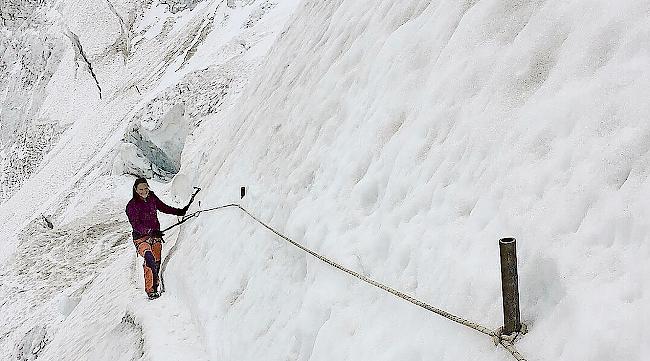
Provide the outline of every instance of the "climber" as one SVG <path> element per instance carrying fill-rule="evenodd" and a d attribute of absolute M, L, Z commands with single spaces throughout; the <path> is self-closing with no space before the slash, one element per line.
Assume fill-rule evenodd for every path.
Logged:
<path fill-rule="evenodd" d="M 164 234 L 160 231 L 160 224 L 157 217 L 157 211 L 178 216 L 184 216 L 189 208 L 189 203 L 183 208 L 176 208 L 168 206 L 164 203 L 150 190 L 146 179 L 142 178 L 135 179 L 133 190 L 133 196 L 126 206 L 126 212 L 133 229 L 132 235 L 138 254 L 144 258 L 143 270 L 144 269 L 145 290 L 150 300 L 159 297 L 158 288 L 160 263 L 161 259 L 162 243 L 162 238 Z"/>

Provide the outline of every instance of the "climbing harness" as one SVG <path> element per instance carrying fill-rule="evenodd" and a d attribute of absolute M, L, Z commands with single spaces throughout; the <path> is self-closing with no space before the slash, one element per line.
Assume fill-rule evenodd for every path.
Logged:
<path fill-rule="evenodd" d="M 262 221 L 240 205 L 234 203 L 211 208 L 199 210 L 185 217 L 178 223 L 166 229 L 167 230 L 181 224 L 190 219 L 195 217 L 204 212 L 209 212 L 221 209 L 230 208 L 238 208 L 258 223 L 289 243 L 307 253 L 327 264 L 357 278 L 362 281 L 374 286 L 416 305 L 441 316 L 482 333 L 492 338 L 496 345 L 500 344 L 507 350 L 508 350 L 517 361 L 527 361 L 524 357 L 515 347 L 513 343 L 519 334 L 507 335 L 502 335 L 502 328 L 495 330 L 491 330 L 484 326 L 467 320 L 440 309 L 434 307 L 402 292 L 385 285 L 355 271 L 349 269 L 307 248 L 284 235 Z"/>

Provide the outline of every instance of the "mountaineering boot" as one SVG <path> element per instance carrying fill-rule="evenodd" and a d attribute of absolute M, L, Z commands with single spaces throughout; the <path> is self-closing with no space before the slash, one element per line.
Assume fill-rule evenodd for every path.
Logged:
<path fill-rule="evenodd" d="M 161 296 L 160 295 L 158 292 L 154 291 L 155 292 L 148 293 L 148 298 L 151 300 L 155 299 Z"/>

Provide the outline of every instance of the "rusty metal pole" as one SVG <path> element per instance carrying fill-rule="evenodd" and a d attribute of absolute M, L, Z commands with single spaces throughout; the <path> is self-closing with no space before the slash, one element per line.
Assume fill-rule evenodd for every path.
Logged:
<path fill-rule="evenodd" d="M 510 335 L 521 330 L 519 301 L 518 282 L 516 247 L 516 239 L 512 238 L 504 238 L 499 240 L 501 266 L 502 288 L 503 301 L 504 321 L 503 334 Z"/>

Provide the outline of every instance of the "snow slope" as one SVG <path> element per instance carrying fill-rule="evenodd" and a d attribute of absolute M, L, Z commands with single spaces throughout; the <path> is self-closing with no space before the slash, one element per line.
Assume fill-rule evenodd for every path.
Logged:
<path fill-rule="evenodd" d="M 4 247 L 3 295 L 13 297 L 0 322 L 11 330 L 0 339 L 4 356 L 30 358 L 9 344 L 15 340 L 43 346 L 38 359 L 209 360 L 513 360 L 511 355 L 488 338 L 360 282 L 297 250 L 233 207 L 203 214 L 168 236 L 165 276 L 167 292 L 156 302 L 144 302 L 139 265 L 126 240 L 104 256 L 87 282 L 79 275 L 49 303 L 62 305 L 63 321 L 45 312 L 26 322 L 17 305 L 22 296 L 4 280 L 21 280 L 17 273 L 26 244 L 13 234 L 29 229 L 38 240 L 41 209 L 24 200 L 38 196 L 51 202 L 37 204 L 52 215 L 57 228 L 84 230 L 91 224 L 107 224 L 115 238 L 129 232 L 121 208 L 129 196 L 130 178 L 105 171 L 118 152 L 121 135 L 148 104 L 154 113 L 179 99 L 204 98 L 209 90 L 169 91 L 189 73 L 221 60 L 225 70 L 249 43 L 248 60 L 239 68 L 249 74 L 232 97 L 214 110 L 196 111 L 182 154 L 180 171 L 168 185 L 154 184 L 165 200 L 179 205 L 188 198 L 193 184 L 204 188 L 194 210 L 236 202 L 289 237 L 346 266 L 450 312 L 496 329 L 502 322 L 497 239 L 517 237 L 522 318 L 530 331 L 515 344 L 528 360 L 645 360 L 650 352 L 649 268 L 648 177 L 650 94 L 650 5 L 645 1 L 515 1 L 381 0 L 281 1 L 259 22 L 252 9 L 268 2 L 236 1 L 204 2 L 173 15 L 163 6 L 149 6 L 134 24 L 142 31 L 125 66 L 106 61 L 104 75 L 115 98 L 99 102 L 97 118 L 89 118 L 86 127 L 101 123 L 97 119 L 116 119 L 101 132 L 70 131 L 70 148 L 84 141 L 102 145 L 72 160 L 60 177 L 53 172 L 66 164 L 62 155 L 52 155 L 50 174 L 45 166 L 1 206 L 0 219 L 12 226 L 2 233 L 12 247 Z M 224 10 L 233 21 L 195 45 L 209 18 L 220 19 Z M 252 20 L 260 30 L 270 25 L 277 36 L 245 33 L 243 42 L 234 34 Z M 105 39 L 89 47 L 99 52 L 113 42 Z M 50 197 L 44 179 L 64 193 Z M 239 201 L 239 186 L 248 186 L 248 195 Z M 27 326 L 39 323 L 50 325 L 43 332 Z M 110 250 L 110 236 L 96 236 Z M 38 275 L 39 262 L 25 271 Z M 265 57 L 259 68 L 252 58 Z M 97 190 L 88 197 L 84 187 Z M 93 211 L 101 203 L 106 211 Z"/>
<path fill-rule="evenodd" d="M 648 295 L 648 124 L 650 7 L 646 1 L 628 1 L 614 5 L 604 1 L 574 2 L 332 1 L 302 3 L 286 33 L 281 37 L 245 96 L 247 105 L 230 116 L 229 129 L 219 129 L 207 152 L 212 158 L 202 169 L 201 183 L 211 185 L 205 196 L 205 204 L 228 203 L 236 194 L 235 185 L 247 185 L 251 189 L 244 205 L 286 234 L 344 264 L 452 312 L 497 328 L 502 323 L 497 239 L 513 235 L 519 242 L 522 317 L 532 330 L 517 345 L 530 360 L 640 360 L 647 357 L 649 316 Z M 355 360 L 424 359 L 504 360 L 511 358 L 504 350 L 494 350 L 489 340 L 351 279 L 290 247 L 233 210 L 204 216 L 181 233 L 183 247 L 168 269 L 169 274 L 187 273 L 171 289 L 178 288 L 204 320 L 209 344 L 220 359 L 254 360 L 265 359 Z M 186 153 L 187 162 L 200 156 Z"/>

